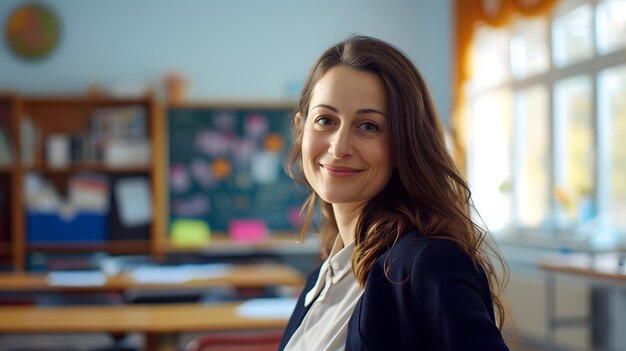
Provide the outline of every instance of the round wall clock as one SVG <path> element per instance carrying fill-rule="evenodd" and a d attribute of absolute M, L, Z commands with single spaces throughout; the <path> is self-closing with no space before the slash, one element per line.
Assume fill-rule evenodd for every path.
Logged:
<path fill-rule="evenodd" d="M 10 16 L 5 29 L 5 33 L 9 48 L 18 56 L 22 58 L 31 60 L 44 58 L 54 51 L 59 41 L 61 29 L 59 21 L 54 12 L 44 5 L 36 3 L 29 3 L 17 7 Z"/>

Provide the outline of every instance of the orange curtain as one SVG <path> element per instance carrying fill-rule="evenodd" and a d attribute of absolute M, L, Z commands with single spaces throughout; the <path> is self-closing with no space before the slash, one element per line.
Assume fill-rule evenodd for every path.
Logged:
<path fill-rule="evenodd" d="M 462 170 L 466 170 L 465 158 L 467 145 L 467 137 L 464 125 L 466 112 L 462 110 L 465 100 L 463 89 L 464 83 L 471 78 L 470 59 L 470 52 L 473 36 L 474 28 L 477 23 L 485 23 L 495 27 L 506 26 L 516 15 L 529 16 L 539 16 L 548 14 L 559 0 L 454 0 L 454 18 L 455 52 L 454 69 L 456 76 L 454 88 L 453 108 L 451 126 L 456 148 L 456 158 Z"/>

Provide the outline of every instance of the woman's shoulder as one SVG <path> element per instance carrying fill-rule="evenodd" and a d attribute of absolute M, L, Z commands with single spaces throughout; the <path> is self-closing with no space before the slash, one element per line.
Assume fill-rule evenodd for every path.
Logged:
<path fill-rule="evenodd" d="M 395 244 L 381 254 L 378 259 L 384 259 L 387 257 L 391 257 L 396 260 L 413 262 L 417 259 L 428 257 L 433 259 L 442 260 L 447 260 L 451 258 L 457 258 L 461 259 L 466 258 L 472 260 L 454 240 L 438 237 L 428 237 L 418 230 L 412 230 L 402 235 Z"/>
<path fill-rule="evenodd" d="M 375 263 L 372 272 L 379 272 L 385 275 L 396 275 L 400 278 L 427 274 L 435 276 L 451 271 L 468 273 L 473 272 L 481 275 L 481 270 L 467 253 L 453 240 L 442 238 L 432 238 L 426 236 L 418 230 L 413 230 L 402 235 L 394 245 L 380 254 Z"/>

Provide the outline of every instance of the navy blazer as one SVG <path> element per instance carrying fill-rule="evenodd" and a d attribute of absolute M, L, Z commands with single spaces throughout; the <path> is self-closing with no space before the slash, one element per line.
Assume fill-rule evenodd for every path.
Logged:
<path fill-rule="evenodd" d="M 488 281 L 484 270 L 473 263 L 470 257 L 456 244 L 449 240 L 428 238 L 416 230 L 402 236 L 391 250 L 387 250 L 378 257 L 367 278 L 364 291 L 356 305 L 349 322 L 346 346 L 346 350 L 479 350 L 484 351 L 508 349 L 495 322 L 494 311 Z M 291 337 L 302 321 L 309 308 L 304 306 L 304 296 L 316 282 L 319 272 L 318 267 L 309 277 L 286 328 L 279 350 L 283 350 Z M 385 262 L 388 262 L 389 270 L 385 277 Z"/>

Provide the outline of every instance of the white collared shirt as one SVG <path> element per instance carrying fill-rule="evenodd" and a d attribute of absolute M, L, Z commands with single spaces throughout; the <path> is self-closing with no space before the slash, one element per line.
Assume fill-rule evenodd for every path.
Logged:
<path fill-rule="evenodd" d="M 342 248 L 343 244 L 339 234 L 336 239 L 328 259 L 322 264 L 318 278 L 312 289 L 306 294 L 304 304 L 306 306 L 311 305 L 301 324 L 291 337 L 284 350 L 288 351 L 317 350 L 344 350 L 346 341 L 349 320 L 357 303 L 363 292 L 352 270 L 351 262 L 355 245 L 354 241 Z"/>

